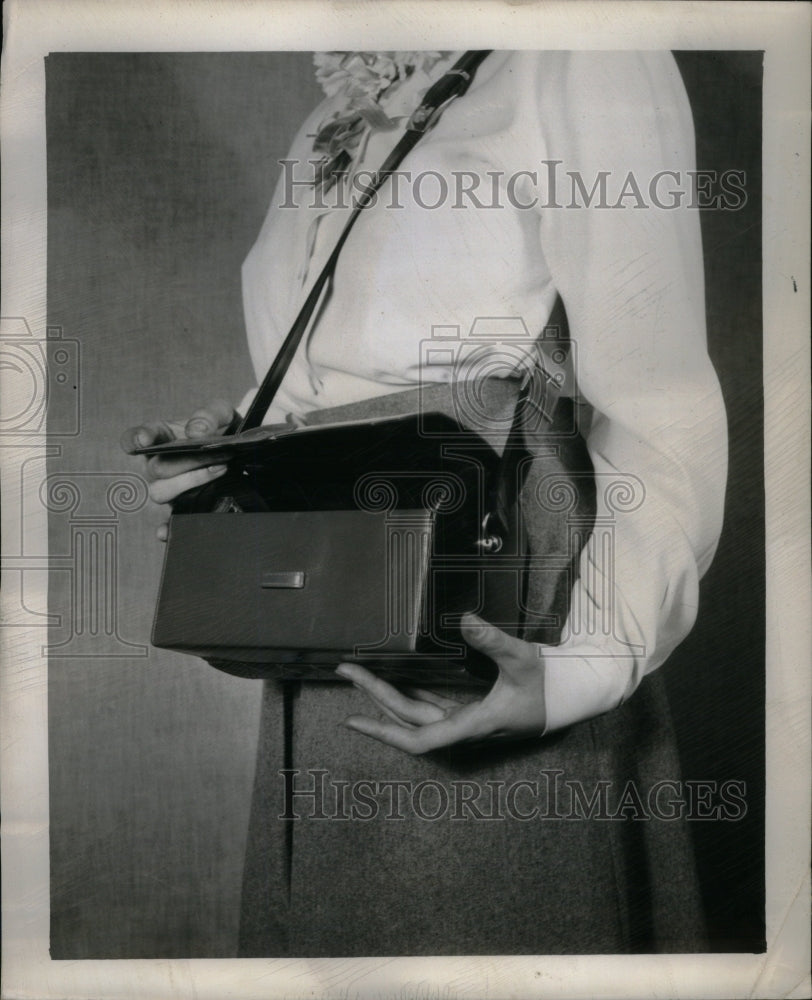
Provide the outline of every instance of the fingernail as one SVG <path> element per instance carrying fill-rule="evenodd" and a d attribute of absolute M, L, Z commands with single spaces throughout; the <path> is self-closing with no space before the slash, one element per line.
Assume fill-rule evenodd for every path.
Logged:
<path fill-rule="evenodd" d="M 346 665 L 342 664 L 337 667 L 335 672 L 339 675 L 343 677 L 350 677 L 349 669 Z"/>
<path fill-rule="evenodd" d="M 194 419 L 189 422 L 187 426 L 187 431 L 193 433 L 206 434 L 209 430 L 209 424 L 204 419 Z"/>
<path fill-rule="evenodd" d="M 143 430 L 138 430 L 135 436 L 136 442 L 140 447 L 147 447 L 150 443 L 150 437 L 148 433 Z"/>
<path fill-rule="evenodd" d="M 208 472 L 213 476 L 219 475 L 223 473 L 227 470 L 227 465 L 213 465 L 208 467 Z"/>

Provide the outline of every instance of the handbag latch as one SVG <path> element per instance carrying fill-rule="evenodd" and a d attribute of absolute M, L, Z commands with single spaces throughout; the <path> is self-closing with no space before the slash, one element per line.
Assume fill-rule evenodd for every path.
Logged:
<path fill-rule="evenodd" d="M 264 572 L 261 579 L 261 585 L 262 589 L 300 589 L 304 588 L 306 580 L 306 574 L 301 571 L 296 571 L 292 572 Z"/>

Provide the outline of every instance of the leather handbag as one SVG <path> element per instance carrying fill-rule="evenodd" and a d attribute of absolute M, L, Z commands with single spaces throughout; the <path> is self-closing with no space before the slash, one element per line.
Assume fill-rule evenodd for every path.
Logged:
<path fill-rule="evenodd" d="M 332 680 L 338 661 L 357 661 L 389 679 L 428 684 L 488 685 L 495 677 L 495 664 L 463 643 L 458 624 L 464 611 L 473 611 L 514 635 L 522 629 L 528 576 L 527 546 L 518 499 L 530 458 L 523 441 L 528 424 L 554 431 L 566 409 L 557 406 L 561 380 L 537 364 L 522 379 L 486 379 L 476 388 L 486 410 L 503 415 L 501 450 L 460 404 L 459 386 L 427 386 L 381 398 L 376 415 L 357 418 L 357 405 L 314 414 L 305 423 L 262 426 L 262 420 L 285 375 L 354 222 L 372 195 L 453 98 L 464 92 L 486 52 L 469 52 L 429 90 L 402 138 L 355 209 L 245 416 L 224 435 L 139 449 L 140 454 L 187 454 L 228 460 L 229 472 L 210 484 L 179 496 L 173 506 L 152 636 L 153 645 L 201 656 L 215 667 L 244 676 Z M 558 335 L 565 321 L 559 299 Z"/>

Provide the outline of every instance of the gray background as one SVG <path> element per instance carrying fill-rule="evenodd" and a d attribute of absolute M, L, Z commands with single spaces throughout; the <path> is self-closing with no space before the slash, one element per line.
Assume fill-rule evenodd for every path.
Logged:
<path fill-rule="evenodd" d="M 49 466 L 49 471 L 140 471 L 140 465 L 120 452 L 117 441 L 123 428 L 147 418 L 182 416 L 216 395 L 237 401 L 254 382 L 242 324 L 240 268 L 267 211 L 279 167 L 295 131 L 320 97 L 307 55 L 93 55 L 73 54 L 48 58 L 49 321 L 81 343 L 81 432 Z M 51 659 L 50 675 L 52 950 L 53 956 L 228 956 L 236 946 L 238 904 L 259 714 L 259 683 L 227 676 L 190 657 L 150 648 L 148 658 Z M 163 550 L 154 533 L 162 516 L 154 509 L 119 517 L 119 633 L 130 642 L 148 643 Z M 65 574 L 53 574 L 50 609 L 64 610 L 70 601 Z M 51 517 L 51 551 L 65 551 L 65 516 Z M 104 489 L 102 481 L 79 480 L 83 489 Z"/>
<path fill-rule="evenodd" d="M 215 394 L 237 401 L 253 382 L 242 326 L 239 268 L 262 223 L 282 157 L 302 119 L 319 98 L 308 54 L 53 54 L 47 61 L 49 255 L 48 320 L 80 343 L 81 434 L 62 440 L 47 469 L 77 481 L 87 510 L 103 505 L 105 480 L 76 477 L 79 472 L 121 473 L 139 469 L 117 449 L 121 429 L 148 417 L 183 416 Z M 51 850 L 51 954 L 56 958 L 198 956 L 227 957 L 235 952 L 240 882 L 259 713 L 258 683 L 226 676 L 189 657 L 151 649 L 146 657 L 98 655 L 51 659 L 49 690 Z M 763 527 L 760 254 L 760 53 L 694 53 L 678 55 L 696 118 L 700 167 L 746 169 L 749 200 L 742 212 L 703 212 L 710 346 L 723 385 L 731 426 L 731 468 L 725 530 L 719 554 L 703 586 L 699 624 L 666 666 L 687 778 L 747 781 L 749 812 L 742 822 L 696 824 L 694 831 L 713 944 L 717 950 L 760 950 L 763 945 Z M 119 636 L 128 642 L 147 644 L 162 555 L 154 534 L 160 515 L 144 510 L 118 516 L 116 601 Z M 64 615 L 50 642 L 68 638 L 71 602 L 70 573 L 51 574 L 50 609 Z M 70 550 L 70 515 L 56 512 L 50 518 L 51 552 Z M 66 401 L 62 394 L 49 412 L 49 428 L 58 427 Z"/>

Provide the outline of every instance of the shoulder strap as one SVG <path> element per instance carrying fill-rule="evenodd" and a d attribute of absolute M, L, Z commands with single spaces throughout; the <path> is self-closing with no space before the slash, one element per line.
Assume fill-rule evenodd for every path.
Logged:
<path fill-rule="evenodd" d="M 449 103 L 466 92 L 479 65 L 489 55 L 491 50 L 475 50 L 468 52 L 427 91 L 423 101 L 411 117 L 405 132 L 369 185 L 362 192 L 331 254 L 317 278 L 278 353 L 242 420 L 232 428 L 238 433 L 260 425 L 278 390 L 293 359 L 324 289 L 334 272 L 340 252 L 361 211 L 370 203 L 372 197 L 415 145 L 433 126 Z"/>

